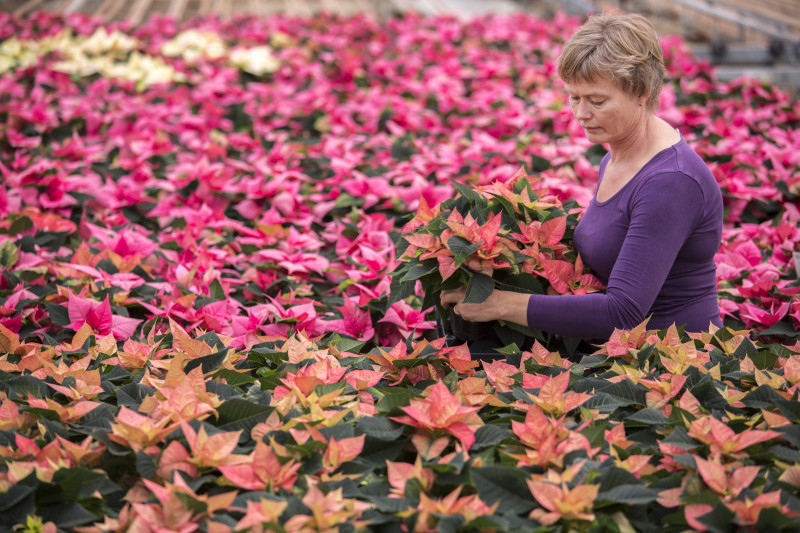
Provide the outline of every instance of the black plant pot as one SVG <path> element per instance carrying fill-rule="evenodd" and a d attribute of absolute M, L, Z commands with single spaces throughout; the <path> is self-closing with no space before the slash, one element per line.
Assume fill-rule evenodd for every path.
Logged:
<path fill-rule="evenodd" d="M 494 326 L 495 322 L 472 322 L 464 320 L 462 316 L 455 313 L 451 309 L 449 313 L 449 322 L 451 334 L 461 341 L 468 342 L 484 339 L 488 337 L 494 337 Z"/>

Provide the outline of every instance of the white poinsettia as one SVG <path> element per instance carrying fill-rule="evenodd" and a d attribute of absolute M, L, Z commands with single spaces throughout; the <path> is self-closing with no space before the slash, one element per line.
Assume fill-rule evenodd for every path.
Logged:
<path fill-rule="evenodd" d="M 77 42 L 77 49 L 87 54 L 96 55 L 124 53 L 126 54 L 138 48 L 138 40 L 123 33 L 118 30 L 114 30 L 109 33 L 105 28 L 99 28 L 90 36 L 84 40 Z"/>
<path fill-rule="evenodd" d="M 204 58 L 213 59 L 217 59 L 223 57 L 227 54 L 227 47 L 223 40 L 215 32 L 190 29 L 177 34 L 173 39 L 163 44 L 161 48 L 161 53 L 166 56 L 171 57 L 181 57 L 189 63 L 195 63 Z"/>
<path fill-rule="evenodd" d="M 54 51 L 62 52 L 70 50 L 74 45 L 71 35 L 66 29 L 51 36 L 38 40 L 19 39 L 12 37 L 0 43 L 0 74 L 18 68 L 26 68 L 35 65 L 41 56 Z"/>
<path fill-rule="evenodd" d="M 233 49 L 230 54 L 230 60 L 233 65 L 242 70 L 258 76 L 274 72 L 280 67 L 280 63 L 273 53 L 269 46 L 263 45 L 264 46 L 246 47 L 241 47 Z"/>
<path fill-rule="evenodd" d="M 159 57 L 133 52 L 126 62 L 116 62 L 110 65 L 101 73 L 105 76 L 135 82 L 139 91 L 151 85 L 158 83 L 168 83 L 185 81 L 185 76 L 176 71 Z"/>

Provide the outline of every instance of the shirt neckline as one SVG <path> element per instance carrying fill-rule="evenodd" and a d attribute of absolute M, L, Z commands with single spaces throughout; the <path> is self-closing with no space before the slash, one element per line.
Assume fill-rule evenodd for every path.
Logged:
<path fill-rule="evenodd" d="M 597 199 L 597 192 L 603 177 L 601 175 L 599 179 L 593 196 L 591 202 L 599 206 L 605 205 L 616 199 L 625 189 L 639 177 L 642 172 L 646 169 L 665 152 L 674 149 L 686 141 L 680 132 L 678 133 L 680 137 L 677 142 L 661 150 L 654 155 L 641 167 L 631 179 L 609 198 L 602 202 Z M 607 159 L 605 159 L 602 168 L 603 174 L 607 164 Z"/>

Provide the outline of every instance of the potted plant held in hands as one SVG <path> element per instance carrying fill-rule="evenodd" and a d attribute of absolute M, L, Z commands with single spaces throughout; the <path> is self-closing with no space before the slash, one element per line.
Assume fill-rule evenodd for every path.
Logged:
<path fill-rule="evenodd" d="M 521 167 L 510 179 L 472 187 L 455 181 L 456 196 L 432 207 L 421 200 L 417 214 L 404 227 L 398 247 L 399 264 L 392 275 L 390 304 L 415 294 L 417 282 L 424 293 L 423 309 L 436 307 L 441 317 L 449 317 L 450 330 L 459 340 L 467 342 L 495 335 L 492 341 L 498 348 L 514 343 L 520 348 L 530 337 L 547 344 L 551 338 L 540 331 L 510 323 L 469 324 L 440 306 L 441 290 L 466 286 L 465 302 L 478 303 L 485 301 L 495 288 L 535 294 L 579 294 L 593 292 L 604 288 L 599 280 L 585 269 L 580 258 L 571 245 L 573 231 L 577 223 L 575 200 L 562 203 L 542 185 L 542 178 L 529 176 Z"/>

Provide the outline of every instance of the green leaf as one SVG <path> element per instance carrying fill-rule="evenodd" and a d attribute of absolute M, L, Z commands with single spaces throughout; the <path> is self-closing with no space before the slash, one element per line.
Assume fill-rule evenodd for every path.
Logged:
<path fill-rule="evenodd" d="M 489 203 L 479 193 L 469 186 L 452 179 L 450 180 L 457 192 L 463 196 L 465 200 L 470 202 Z"/>
<path fill-rule="evenodd" d="M 625 422 L 635 422 L 646 425 L 664 425 L 669 424 L 672 422 L 658 410 L 650 408 L 644 408 L 625 418 Z"/>
<path fill-rule="evenodd" d="M 646 405 L 646 396 L 647 390 L 642 386 L 635 384 L 629 379 L 624 380 L 610 385 L 602 390 L 603 393 L 628 401 L 631 404 L 642 405 Z"/>
<path fill-rule="evenodd" d="M 582 405 L 588 409 L 596 409 L 601 413 L 610 413 L 620 407 L 630 406 L 636 404 L 633 401 L 607 394 L 603 392 L 597 392 L 588 400 Z"/>
<path fill-rule="evenodd" d="M 218 417 L 216 425 L 219 428 L 226 431 L 231 431 L 242 430 L 244 435 L 249 435 L 250 430 L 257 424 L 265 421 L 274 408 L 267 406 L 257 404 L 243 399 L 235 398 L 223 402 L 217 409 Z"/>
<path fill-rule="evenodd" d="M 227 297 L 221 283 L 218 279 L 214 279 L 209 285 L 209 297 L 211 300 L 218 301 L 225 300 Z"/>
<path fill-rule="evenodd" d="M 480 243 L 471 243 L 467 240 L 458 236 L 454 236 L 448 239 L 447 244 L 455 259 L 455 265 L 459 266 L 465 262 L 469 257 L 473 253 L 479 248 Z"/>
<path fill-rule="evenodd" d="M 133 410 L 138 410 L 139 407 L 144 399 L 153 394 L 156 390 L 138 383 L 129 383 L 116 389 L 117 405 L 120 406 L 124 406 Z"/>
<path fill-rule="evenodd" d="M 206 512 L 208 508 L 207 503 L 194 497 L 191 495 L 184 492 L 175 492 L 176 495 L 181 502 L 183 507 L 187 510 L 192 511 L 197 514 L 201 514 Z"/>
<path fill-rule="evenodd" d="M 184 371 L 187 373 L 194 369 L 201 366 L 203 374 L 209 373 L 215 370 L 224 362 L 228 355 L 228 350 L 226 349 L 204 356 L 193 359 L 187 362 L 184 367 Z"/>
<path fill-rule="evenodd" d="M 356 460 L 360 463 L 379 468 L 385 468 L 387 461 L 396 461 L 399 455 L 403 450 L 408 442 L 408 438 L 398 438 L 392 441 L 374 438 L 367 435 L 362 451 Z"/>
<path fill-rule="evenodd" d="M 777 432 L 781 433 L 787 441 L 792 444 L 795 448 L 800 449 L 800 425 L 794 424 L 774 428 Z"/>
<path fill-rule="evenodd" d="M 757 347 L 753 343 L 751 340 L 745 337 L 734 352 L 733 357 L 741 360 L 745 358 L 745 356 L 749 356 L 752 358 L 758 351 Z"/>
<path fill-rule="evenodd" d="M 700 443 L 692 438 L 684 427 L 676 426 L 668 436 L 662 442 L 688 450 L 696 448 Z"/>
<path fill-rule="evenodd" d="M 472 275 L 466 289 L 466 294 L 463 301 L 466 303 L 482 303 L 491 295 L 494 289 L 494 283 L 491 277 L 478 272 L 472 274 Z"/>
<path fill-rule="evenodd" d="M 763 370 L 773 370 L 778 359 L 778 355 L 772 352 L 765 350 L 761 350 L 750 356 L 756 368 Z"/>
<path fill-rule="evenodd" d="M 9 228 L 9 235 L 14 236 L 24 232 L 28 231 L 34 227 L 32 220 L 26 216 L 21 216 L 15 219 Z"/>
<path fill-rule="evenodd" d="M 257 379 L 247 372 L 240 372 L 229 369 L 220 369 L 211 377 L 224 379 L 226 383 L 232 387 L 238 387 L 244 385 L 251 384 L 255 382 Z"/>
<path fill-rule="evenodd" d="M 399 388 L 393 388 L 389 389 L 379 389 L 385 395 L 376 403 L 376 408 L 379 413 L 385 414 L 409 405 L 412 398 L 418 397 L 418 395 L 409 389 Z"/>
<path fill-rule="evenodd" d="M 30 394 L 38 398 L 44 398 L 50 391 L 49 387 L 41 380 L 31 375 L 22 375 L 20 376 L 13 377 L 6 382 L 9 388 L 9 391 L 12 391 L 25 399 Z M 7 376 L 12 376 L 4 372 L 2 375 Z"/>
<path fill-rule="evenodd" d="M 531 168 L 533 173 L 539 173 L 550 168 L 551 164 L 549 160 L 536 154 L 531 154 Z"/>
<path fill-rule="evenodd" d="M 13 484 L 5 491 L 0 493 L 0 515 L 4 514 L 13 508 L 19 505 L 34 492 L 35 488 L 18 484 Z"/>
<path fill-rule="evenodd" d="M 608 428 L 601 425 L 590 425 L 579 432 L 589 440 L 591 447 L 602 447 L 605 443 L 605 432 Z"/>
<path fill-rule="evenodd" d="M 68 312 L 68 309 L 64 306 L 47 302 L 44 304 L 47 312 L 53 324 L 62 327 L 68 326 L 71 322 Z"/>
<path fill-rule="evenodd" d="M 513 203 L 507 199 L 501 196 L 495 195 L 494 200 L 499 203 L 510 217 L 515 217 L 515 211 Z"/>
<path fill-rule="evenodd" d="M 20 252 L 18 248 L 12 240 L 7 240 L 0 245 L 0 266 L 5 270 L 11 270 L 13 266 L 18 262 Z"/>
<path fill-rule="evenodd" d="M 87 498 L 91 498 L 96 493 L 102 496 L 108 496 L 115 493 L 121 493 L 122 489 L 108 478 L 105 473 L 95 471 L 84 467 L 60 468 L 53 476 L 52 484 L 58 486 L 63 493 L 72 499 Z"/>
<path fill-rule="evenodd" d="M 91 523 L 100 519 L 78 503 L 70 503 L 68 504 L 56 505 L 48 506 L 40 511 L 43 522 L 52 522 L 60 529 L 75 527 Z"/>
<path fill-rule="evenodd" d="M 379 440 L 388 441 L 394 441 L 400 438 L 403 433 L 403 426 L 388 419 L 380 416 L 373 416 L 369 417 L 363 417 L 359 419 L 356 425 L 357 429 L 368 436 Z"/>
<path fill-rule="evenodd" d="M 757 531 L 797 531 L 797 525 L 786 515 L 779 509 L 772 507 L 762 509 L 759 513 L 757 522 L 754 529 Z"/>
<path fill-rule="evenodd" d="M 480 498 L 488 505 L 492 505 L 496 502 L 500 502 L 496 512 L 502 514 L 518 514 L 527 513 L 536 506 L 527 484 L 528 473 L 519 468 L 510 466 L 497 465 L 493 466 L 478 467 L 471 470 L 474 483 Z"/>
<path fill-rule="evenodd" d="M 491 447 L 496 445 L 512 435 L 510 431 L 507 428 L 492 424 L 484 424 L 475 431 L 475 441 L 471 449 L 476 451 Z"/>
<path fill-rule="evenodd" d="M 781 320 L 765 330 L 758 332 L 759 336 L 779 336 L 791 338 L 800 338 L 800 331 L 794 328 L 791 322 L 787 320 Z"/>
<path fill-rule="evenodd" d="M 596 499 L 598 501 L 604 501 L 613 504 L 617 504 L 621 503 L 634 505 L 651 503 L 658 498 L 658 492 L 642 485 L 629 484 L 617 486 L 608 490 L 599 492 Z M 596 504 L 595 507 L 601 507 Z"/>
<path fill-rule="evenodd" d="M 720 503 L 714 507 L 712 511 L 697 518 L 699 522 L 707 527 L 710 532 L 715 533 L 727 533 L 731 531 L 731 526 L 735 517 L 734 513 L 731 511 L 724 505 Z"/>
<path fill-rule="evenodd" d="M 535 275 L 528 273 L 522 273 L 518 274 L 513 274 L 505 277 L 500 281 L 496 281 L 496 287 L 501 290 L 505 290 L 533 294 L 544 294 L 544 289 L 540 280 Z"/>
<path fill-rule="evenodd" d="M 438 270 L 438 265 L 425 262 L 426 263 L 418 263 L 413 265 L 402 277 L 403 282 L 415 281 L 429 274 Z"/>
<path fill-rule="evenodd" d="M 136 460 L 135 462 L 137 471 L 144 479 L 151 479 L 155 476 L 157 469 L 155 462 L 149 455 L 140 450 L 136 455 Z"/>

